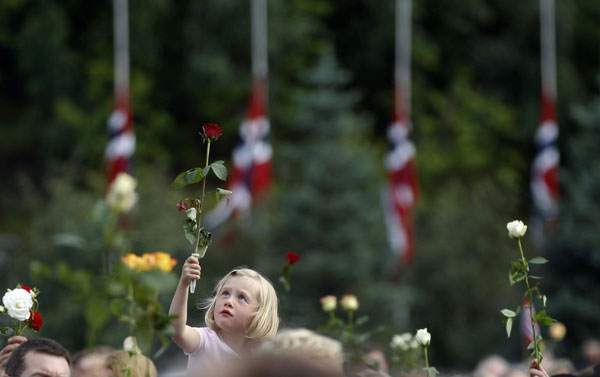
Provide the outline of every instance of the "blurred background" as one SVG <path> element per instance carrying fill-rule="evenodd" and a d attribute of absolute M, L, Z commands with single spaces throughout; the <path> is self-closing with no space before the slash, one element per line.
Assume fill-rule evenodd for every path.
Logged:
<path fill-rule="evenodd" d="M 393 334 L 425 327 L 433 334 L 429 358 L 441 370 L 472 370 L 480 358 L 494 352 L 516 361 L 527 355 L 517 330 L 507 339 L 500 310 L 520 304 L 523 287 L 508 285 L 508 267 L 520 256 L 516 242 L 507 237 L 505 223 L 518 218 L 535 225 L 535 210 L 530 189 L 531 169 L 536 153 L 533 139 L 541 119 L 540 2 L 421 0 L 412 5 L 410 116 L 420 197 L 412 210 L 415 248 L 414 260 L 407 264 L 389 244 L 380 193 L 388 181 L 384 160 L 389 149 L 386 132 L 394 114 L 395 1 L 290 0 L 268 2 L 268 113 L 272 151 L 272 185 L 253 201 L 251 211 L 225 221 L 213 230 L 213 243 L 202 263 L 203 278 L 190 302 L 190 324 L 202 325 L 204 312 L 192 308 L 210 294 L 216 280 L 238 264 L 260 270 L 280 289 L 278 278 L 287 250 L 301 254 L 291 276 L 292 287 L 281 307 L 282 327 L 318 327 L 328 320 L 319 303 L 320 296 L 354 293 L 360 301 L 359 313 L 370 316 L 364 330 L 382 327 L 370 340 L 386 348 Z M 40 309 L 46 323 L 40 334 L 57 339 L 72 351 L 96 344 L 118 345 L 127 332 L 121 325 L 108 326 L 91 340 L 86 330 L 89 318 L 73 285 L 95 278 L 103 234 L 94 210 L 106 193 L 107 122 L 115 106 L 113 7 L 111 2 L 1 0 L 0 11 L 0 287 L 11 288 L 20 283 L 41 288 Z M 137 142 L 129 171 L 138 181 L 139 200 L 127 220 L 127 241 L 135 254 L 162 250 L 177 258 L 176 275 L 191 249 L 182 230 L 184 217 L 175 206 L 180 199 L 199 195 L 199 184 L 178 191 L 169 184 L 181 170 L 203 165 L 205 148 L 198 133 L 203 122 L 219 123 L 224 135 L 211 146 L 211 160 L 224 160 L 230 171 L 253 84 L 250 2 L 227 0 L 129 0 L 130 105 Z M 567 325 L 566 337 L 554 347 L 556 353 L 582 362 L 581 343 L 600 334 L 600 100 L 598 83 L 600 62 L 600 2 L 593 0 L 555 1 L 556 119 L 560 133 L 558 139 L 560 192 L 558 214 L 545 231 L 527 233 L 523 246 L 527 257 L 543 256 L 551 261 L 533 272 L 544 277 L 539 287 L 548 297 L 548 314 Z M 159 298 L 167 309 L 173 291 L 165 290 Z M 180 352 L 174 344 L 157 364 Z"/>

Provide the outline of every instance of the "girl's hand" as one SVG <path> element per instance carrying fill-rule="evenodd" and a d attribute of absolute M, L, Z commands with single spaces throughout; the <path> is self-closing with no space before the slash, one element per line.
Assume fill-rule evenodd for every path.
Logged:
<path fill-rule="evenodd" d="M 529 373 L 530 371 L 530 377 L 549 377 L 548 373 L 545 370 L 542 365 L 537 366 L 537 360 L 535 359 L 531 361 Z"/>
<path fill-rule="evenodd" d="M 188 257 L 183 266 L 180 281 L 186 287 L 190 285 L 192 281 L 200 279 L 201 275 L 201 267 L 196 257 L 192 256 Z"/>

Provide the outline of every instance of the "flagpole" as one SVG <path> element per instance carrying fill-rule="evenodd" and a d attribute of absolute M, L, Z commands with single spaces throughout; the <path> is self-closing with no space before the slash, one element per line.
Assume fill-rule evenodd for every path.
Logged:
<path fill-rule="evenodd" d="M 251 5 L 251 29 L 252 49 L 251 53 L 252 57 L 252 75 L 255 80 L 259 79 L 266 80 L 268 73 L 267 31 L 267 5 L 266 0 L 252 0 Z"/>
<path fill-rule="evenodd" d="M 412 0 L 396 0 L 395 43 L 395 66 L 394 70 L 395 86 L 395 103 L 394 103 L 396 114 L 402 118 L 406 119 L 410 119 L 410 81 L 411 71 L 410 62 L 411 40 L 411 28 Z"/>
<path fill-rule="evenodd" d="M 557 90 L 556 75 L 555 26 L 555 17 L 554 0 L 540 0 L 540 27 L 541 59 L 542 95 L 550 99 L 555 103 Z"/>
<path fill-rule="evenodd" d="M 115 92 L 115 97 L 118 103 L 121 101 L 128 101 L 130 74 L 129 67 L 130 63 L 129 54 L 129 36 L 128 13 L 128 0 L 113 0 L 114 10 L 114 52 Z"/>

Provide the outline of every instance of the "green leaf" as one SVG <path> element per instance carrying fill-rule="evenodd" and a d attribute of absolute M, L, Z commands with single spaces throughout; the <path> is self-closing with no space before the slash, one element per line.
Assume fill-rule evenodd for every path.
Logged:
<path fill-rule="evenodd" d="M 181 173 L 175 178 L 171 184 L 172 187 L 178 189 L 187 186 L 187 183 L 185 178 L 187 174 L 187 171 Z"/>
<path fill-rule="evenodd" d="M 227 178 L 227 173 L 228 175 L 227 168 L 223 165 L 223 161 L 217 161 L 211 164 L 210 165 L 210 166 L 215 174 L 220 180 L 225 181 Z"/>
<path fill-rule="evenodd" d="M 202 180 L 205 174 L 204 174 L 202 169 L 200 168 L 194 168 L 196 169 L 191 169 L 187 171 L 186 177 L 186 181 L 189 185 L 190 184 L 196 183 Z"/>
<path fill-rule="evenodd" d="M 515 315 L 517 314 L 513 311 L 508 309 L 504 309 L 500 311 L 505 317 L 509 317 L 509 318 L 517 316 Z"/>
<path fill-rule="evenodd" d="M 508 319 L 507 317 L 506 326 L 507 338 L 510 338 L 510 336 L 512 328 L 513 321 L 513 317 L 509 317 Z"/>
<path fill-rule="evenodd" d="M 548 263 L 548 260 L 546 258 L 540 257 L 536 257 L 528 261 L 529 263 L 534 264 L 543 264 Z"/>
<path fill-rule="evenodd" d="M 512 268 L 510 272 L 509 270 L 509 281 L 511 286 L 518 282 L 519 282 L 525 279 L 525 273 L 519 270 L 517 271 L 513 271 Z"/>

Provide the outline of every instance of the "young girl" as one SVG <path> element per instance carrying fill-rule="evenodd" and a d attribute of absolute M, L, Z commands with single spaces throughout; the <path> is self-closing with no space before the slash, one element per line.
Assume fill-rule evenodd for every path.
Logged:
<path fill-rule="evenodd" d="M 256 271 L 245 268 L 235 268 L 219 281 L 210 300 L 205 317 L 206 327 L 191 327 L 186 324 L 187 314 L 188 288 L 192 281 L 201 278 L 201 268 L 196 257 L 189 257 L 184 264 L 180 280 L 170 306 L 169 315 L 176 315 L 172 322 L 176 332 L 171 338 L 188 356 L 187 376 L 196 376 L 208 374 L 217 367 L 248 354 L 254 346 L 259 344 L 264 339 L 274 336 L 278 329 L 277 297 L 272 284 Z"/>

